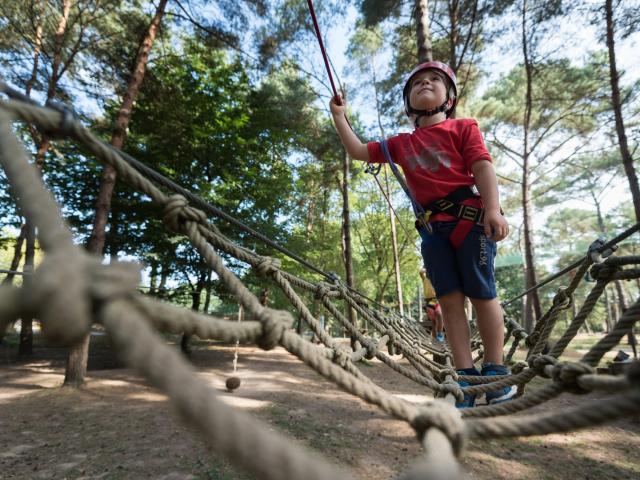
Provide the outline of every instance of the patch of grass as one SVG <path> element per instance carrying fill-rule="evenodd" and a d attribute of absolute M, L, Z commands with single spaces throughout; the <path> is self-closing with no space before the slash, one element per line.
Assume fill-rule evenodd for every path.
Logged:
<path fill-rule="evenodd" d="M 306 414 L 300 415 L 278 405 L 273 405 L 265 409 L 271 423 L 288 436 L 292 436 L 303 441 L 313 449 L 322 452 L 331 452 L 345 462 L 353 464 L 354 460 L 348 453 L 358 448 L 358 444 L 347 429 L 325 423 L 317 423 Z"/>
<path fill-rule="evenodd" d="M 248 475 L 237 471 L 227 462 L 219 458 L 212 457 L 207 460 L 199 459 L 197 461 L 196 466 L 193 470 L 197 480 L 248 480 L 252 479 Z"/>

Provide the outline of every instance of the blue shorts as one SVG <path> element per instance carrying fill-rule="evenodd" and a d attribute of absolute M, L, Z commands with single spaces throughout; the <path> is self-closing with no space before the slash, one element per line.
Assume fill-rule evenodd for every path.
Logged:
<path fill-rule="evenodd" d="M 438 297 L 460 290 L 467 297 L 475 299 L 492 299 L 497 297 L 494 273 L 494 261 L 496 254 L 496 242 L 487 238 L 482 225 L 475 225 L 471 230 L 458 249 L 454 249 L 449 240 L 449 236 L 458 222 L 451 222 L 432 222 L 433 233 L 429 233 L 423 228 L 418 229 L 422 239 L 421 250 L 426 270 Z"/>

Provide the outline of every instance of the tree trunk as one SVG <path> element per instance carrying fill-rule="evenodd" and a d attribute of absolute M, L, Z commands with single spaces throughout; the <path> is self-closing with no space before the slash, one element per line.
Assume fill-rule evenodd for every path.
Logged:
<path fill-rule="evenodd" d="M 611 326 L 613 323 L 613 311 L 610 298 L 609 297 L 609 289 L 605 288 L 604 292 L 604 296 L 605 308 L 606 313 L 603 325 L 603 331 L 608 334 L 611 330 Z"/>
<path fill-rule="evenodd" d="M 19 236 L 16 239 L 16 243 L 14 247 L 14 253 L 11 264 L 9 268 L 10 271 L 17 271 L 19 267 L 20 262 L 22 255 L 22 246 L 23 246 L 27 231 L 27 225 L 23 224 L 20 230 Z M 12 284 L 15 274 L 10 273 L 2 280 L 2 285 L 8 285 Z"/>
<path fill-rule="evenodd" d="M 416 31 L 417 35 L 417 48 L 418 64 L 433 60 L 431 34 L 429 24 L 428 0 L 415 0 Z"/>
<path fill-rule="evenodd" d="M 48 85 L 47 94 L 47 101 L 52 100 L 56 94 L 60 68 L 62 60 L 62 46 L 69 16 L 71 7 L 71 0 L 62 0 L 62 12 L 54 38 L 54 51 L 51 75 Z M 26 224 L 26 247 L 24 272 L 34 272 L 36 233 L 36 227 L 27 219 Z M 33 318 L 21 318 L 21 326 L 19 356 L 31 355 L 33 350 Z M 36 150 L 35 165 L 41 176 L 42 174 L 45 156 L 50 146 L 50 141 L 46 136 L 42 136 Z M 36 50 L 34 54 L 34 69 L 26 87 L 29 95 L 37 74 L 37 64 L 39 60 L 41 39 L 36 38 Z M 41 34 L 39 26 L 36 30 L 36 35 Z M 27 292 L 29 287 L 28 282 L 24 285 Z"/>
<path fill-rule="evenodd" d="M 615 285 L 618 296 L 618 302 L 620 314 L 621 317 L 627 309 L 626 300 L 621 280 L 615 280 Z M 632 325 L 627 335 L 629 344 L 633 351 L 634 359 L 638 358 L 637 340 L 634 331 L 634 326 Z"/>
<path fill-rule="evenodd" d="M 615 23 L 613 17 L 612 0 L 605 0 L 606 22 L 607 28 L 606 41 L 608 49 L 611 90 L 611 101 L 614 112 L 616 129 L 619 147 L 625 172 L 628 180 L 636 217 L 636 222 L 640 222 L 640 189 L 631 153 L 629 149 L 622 112 L 622 106 L 619 85 L 619 77 L 617 69 L 615 53 Z"/>
<path fill-rule="evenodd" d="M 260 303 L 263 307 L 268 307 L 269 297 L 269 295 L 270 291 L 268 287 L 264 287 L 261 293 L 260 300 L 259 299 Z"/>
<path fill-rule="evenodd" d="M 456 46 L 458 45 L 459 39 L 459 33 L 458 26 L 460 3 L 457 1 L 449 2 L 448 3 L 448 9 L 450 25 L 449 42 L 449 65 L 455 72 L 457 69 Z M 471 35 L 472 31 L 468 33 Z"/>
<path fill-rule="evenodd" d="M 24 272 L 25 274 L 23 279 L 25 291 L 30 291 L 32 276 L 30 275 L 34 270 L 35 246 L 35 226 L 29 221 L 26 222 L 26 234 L 27 242 L 25 256 Z M 28 316 L 21 318 L 21 325 L 18 355 L 22 357 L 32 355 L 33 351 L 33 318 Z"/>
<path fill-rule="evenodd" d="M 523 124 L 523 148 L 523 170 L 521 187 L 522 191 L 523 218 L 524 222 L 523 228 L 525 255 L 525 288 L 528 289 L 536 285 L 537 281 L 535 269 L 535 260 L 533 236 L 533 206 L 531 196 L 531 188 L 528 169 L 529 165 L 529 132 L 531 120 L 533 70 L 529 56 L 526 29 L 527 2 L 524 0 L 522 10 L 522 45 L 526 76 L 526 91 L 525 108 Z M 538 292 L 535 290 L 526 296 L 525 303 L 525 318 L 524 327 L 526 331 L 531 332 L 537 320 L 541 315 L 541 310 Z"/>
<path fill-rule="evenodd" d="M 150 283 L 148 295 L 155 295 L 157 291 L 158 273 L 158 262 L 153 259 L 150 263 Z"/>
<path fill-rule="evenodd" d="M 201 295 L 202 291 L 205 287 L 204 282 L 200 278 L 196 287 L 192 292 L 192 304 L 191 308 L 194 312 L 198 312 L 200 309 L 201 299 Z M 190 341 L 191 335 L 185 334 L 183 333 L 181 341 L 181 350 L 185 356 L 190 357 L 192 352 Z"/>
<path fill-rule="evenodd" d="M 351 231 L 350 216 L 349 193 L 350 167 L 350 160 L 345 150 L 343 150 L 343 176 L 341 188 L 343 200 L 342 219 L 342 253 L 346 276 L 346 282 L 349 287 L 355 289 L 352 253 Z M 346 304 L 347 308 L 347 317 L 349 321 L 354 327 L 358 328 L 357 316 L 355 311 L 350 305 Z M 356 336 L 351 336 L 351 346 L 355 349 Z"/>
<path fill-rule="evenodd" d="M 159 28 L 165 9 L 168 0 L 160 0 L 152 20 L 141 43 L 124 97 L 115 121 L 116 126 L 111 139 L 111 145 L 119 149 L 123 146 L 134 102 L 137 96 L 143 81 L 150 51 Z M 91 235 L 88 241 L 87 250 L 95 255 L 102 256 L 105 242 L 105 228 L 111 205 L 111 200 L 116 178 L 116 171 L 110 166 L 106 165 L 103 170 L 99 191 L 96 203 L 96 211 Z M 84 381 L 84 375 L 86 368 L 88 349 L 81 350 L 84 343 L 88 344 L 88 338 L 79 345 L 72 347 L 67 364 L 64 385 L 80 386 Z M 70 365 L 72 361 L 78 365 Z"/>
<path fill-rule="evenodd" d="M 167 292 L 166 285 L 168 277 L 169 271 L 167 265 L 160 265 L 161 270 L 160 275 L 160 281 L 158 287 L 158 297 L 162 299 L 167 297 Z"/>
<path fill-rule="evenodd" d="M 388 207 L 392 239 L 392 246 L 394 265 L 394 269 L 396 288 L 396 292 L 398 300 L 398 306 L 401 316 L 404 316 L 403 294 L 402 290 L 400 266 L 398 250 L 397 233 L 395 218 L 391 204 L 389 202 Z M 385 165 L 384 171 L 385 179 L 386 198 L 390 199 L 390 190 L 387 170 Z"/>
<path fill-rule="evenodd" d="M 211 280 L 212 275 L 212 271 L 210 269 L 207 275 L 207 277 L 205 291 L 205 300 L 204 304 L 203 309 L 202 308 L 203 313 L 208 314 L 209 312 L 210 305 L 211 301 L 212 285 Z"/>

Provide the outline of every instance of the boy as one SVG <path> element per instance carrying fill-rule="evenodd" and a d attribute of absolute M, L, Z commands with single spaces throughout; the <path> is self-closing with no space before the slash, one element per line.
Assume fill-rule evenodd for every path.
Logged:
<path fill-rule="evenodd" d="M 504 334 L 502 309 L 497 299 L 493 270 L 497 242 L 508 235 L 508 225 L 501 213 L 494 169 L 475 120 L 469 119 L 450 119 L 458 100 L 455 74 L 447 65 L 440 62 L 428 62 L 419 65 L 410 73 L 403 89 L 405 112 L 414 121 L 415 130 L 410 134 L 399 134 L 387 140 L 388 153 L 396 163 L 402 166 L 409 189 L 417 201 L 428 214 L 422 223 L 416 222 L 421 238 L 424 263 L 442 309 L 449 342 L 458 374 L 466 375 L 501 375 L 509 373 L 503 363 Z M 330 106 L 336 129 L 346 150 L 352 158 L 373 163 L 383 163 L 388 161 L 381 142 L 362 143 L 351 129 L 345 116 L 345 107 L 339 99 L 332 99 Z M 470 347 L 470 331 L 464 308 L 464 296 L 469 297 L 477 313 L 479 331 L 484 345 L 484 362 L 481 373 L 474 367 Z M 487 403 L 500 403 L 513 397 L 517 391 L 514 386 L 485 394 Z M 466 394 L 464 400 L 455 404 L 460 408 L 475 407 L 475 395 Z M 473 184 L 477 187 L 480 197 L 472 193 Z M 467 386 L 468 382 L 460 381 L 460 386 Z"/>

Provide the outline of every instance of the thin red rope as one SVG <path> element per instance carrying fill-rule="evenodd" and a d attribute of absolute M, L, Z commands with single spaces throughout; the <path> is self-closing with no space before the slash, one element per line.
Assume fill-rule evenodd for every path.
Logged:
<path fill-rule="evenodd" d="M 340 99 L 332 76 L 328 58 L 324 45 L 317 20 L 312 0 L 307 0 L 313 23 L 316 34 L 322 54 L 325 66 L 330 82 L 334 97 L 337 103 L 339 99 Z"/>

